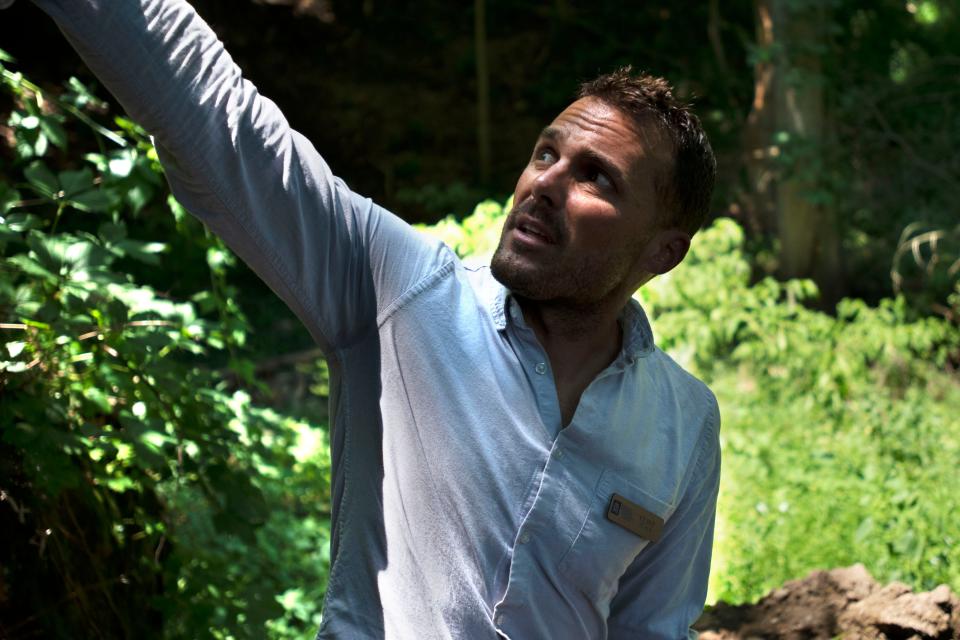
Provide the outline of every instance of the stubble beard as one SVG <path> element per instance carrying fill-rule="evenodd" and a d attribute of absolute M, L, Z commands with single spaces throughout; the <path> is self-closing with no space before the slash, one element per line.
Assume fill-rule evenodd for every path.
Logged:
<path fill-rule="evenodd" d="M 559 256 L 554 260 L 545 260 L 538 262 L 528 257 L 519 255 L 507 246 L 506 232 L 501 235 L 500 242 L 491 261 L 491 274 L 515 295 L 539 303 L 549 303 L 565 307 L 587 309 L 596 306 L 618 292 L 627 276 L 623 256 L 586 257 L 574 262 L 570 256 Z"/>

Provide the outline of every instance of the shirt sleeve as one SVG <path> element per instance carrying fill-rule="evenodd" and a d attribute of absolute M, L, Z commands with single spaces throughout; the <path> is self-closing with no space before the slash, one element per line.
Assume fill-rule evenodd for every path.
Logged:
<path fill-rule="evenodd" d="M 378 314 L 415 283 L 453 258 L 438 242 L 429 241 L 392 214 L 354 193 L 334 175 L 312 144 L 289 126 L 279 109 L 246 79 L 216 36 L 185 0 L 35 0 L 55 21 L 88 65 L 130 115 L 152 135 L 174 195 L 217 234 L 289 305 L 328 354 L 351 344 L 376 328 Z"/>
<path fill-rule="evenodd" d="M 689 487 L 678 509 L 668 521 L 660 540 L 648 546 L 631 565 L 620 581 L 618 591 L 611 604 L 608 626 L 608 640 L 678 640 L 698 637 L 690 626 L 701 616 L 707 592 L 720 473 L 719 412 L 714 398 L 712 413 L 700 437 Z"/>

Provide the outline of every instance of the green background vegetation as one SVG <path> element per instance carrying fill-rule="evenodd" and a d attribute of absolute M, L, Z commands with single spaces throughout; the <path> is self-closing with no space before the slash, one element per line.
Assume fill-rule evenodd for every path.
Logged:
<path fill-rule="evenodd" d="M 879 2 L 869 11 L 842 0 L 758 2 L 701 2 L 622 13 L 604 8 L 590 15 L 570 3 L 475 3 L 473 12 L 435 7 L 416 19 L 390 7 L 300 1 L 301 18 L 284 8 L 198 3 L 223 29 L 246 69 L 276 68 L 284 52 L 265 49 L 239 22 L 247 10 L 277 20 L 261 37 L 270 43 L 322 35 L 342 52 L 324 82 L 264 80 L 272 94 L 317 89 L 312 114 L 281 103 L 352 184 L 439 235 L 468 261 L 485 262 L 496 243 L 506 195 L 536 132 L 568 98 L 573 80 L 630 60 L 672 77 L 684 95 L 696 94 L 722 164 L 715 214 L 682 266 L 639 292 L 661 347 L 712 385 L 721 402 L 724 466 L 710 600 L 747 601 L 808 570 L 863 562 L 879 580 L 901 580 L 920 590 L 945 582 L 960 592 L 960 417 L 960 234 L 955 206 L 960 176 L 955 141 L 960 140 L 958 17 L 951 4 L 932 2 Z M 7 637 L 309 638 L 318 625 L 329 561 L 329 466 L 325 405 L 327 371 L 303 331 L 223 245 L 170 198 L 147 136 L 84 81 L 44 69 L 43 61 L 0 56 L 0 635 Z M 481 58 L 489 68 L 488 141 L 482 141 Z M 399 28 L 410 59 L 405 67 L 390 56 L 386 36 Z M 360 70 L 386 66 L 389 78 L 346 81 L 352 65 Z M 801 122 L 776 105 L 801 95 Z M 650 38 L 613 38 L 613 21 Z M 435 116 L 428 127 L 385 108 Z M 818 232 L 811 240 L 785 222 L 796 219 Z M 479 34 L 472 29 L 483 9 L 490 29 Z M 37 85 L 19 71 L 35 65 Z M 526 61 L 504 74 L 504 59 Z M 523 26 L 531 15 L 541 20 L 537 31 Z M 372 157 L 373 171 L 349 158 Z M 764 15 L 777 29 L 764 35 Z M 757 91 L 771 98 L 758 109 Z"/>

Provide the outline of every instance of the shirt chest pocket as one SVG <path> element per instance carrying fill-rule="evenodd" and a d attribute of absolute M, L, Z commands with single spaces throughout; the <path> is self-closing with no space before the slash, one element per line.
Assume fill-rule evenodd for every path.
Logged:
<path fill-rule="evenodd" d="M 562 557 L 558 568 L 561 573 L 574 584 L 597 605 L 605 607 L 614 595 L 620 578 L 632 562 L 651 541 L 608 519 L 607 514 L 612 495 L 616 493 L 665 522 L 671 511 L 669 506 L 607 469 L 603 474 L 594 495 L 589 497 L 589 505 L 574 542 Z"/>

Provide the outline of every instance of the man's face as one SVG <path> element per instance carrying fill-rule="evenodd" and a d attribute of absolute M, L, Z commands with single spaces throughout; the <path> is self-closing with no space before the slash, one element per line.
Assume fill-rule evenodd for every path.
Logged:
<path fill-rule="evenodd" d="M 570 105 L 540 135 L 531 158 L 516 184 L 513 209 L 505 221 L 499 245 L 491 262 L 494 276 L 514 293 L 534 301 L 558 302 L 580 306 L 629 295 L 650 276 L 648 257 L 660 231 L 654 177 L 669 168 L 671 151 L 668 139 L 650 126 L 640 132 L 626 115 L 596 98 L 583 98 Z"/>

